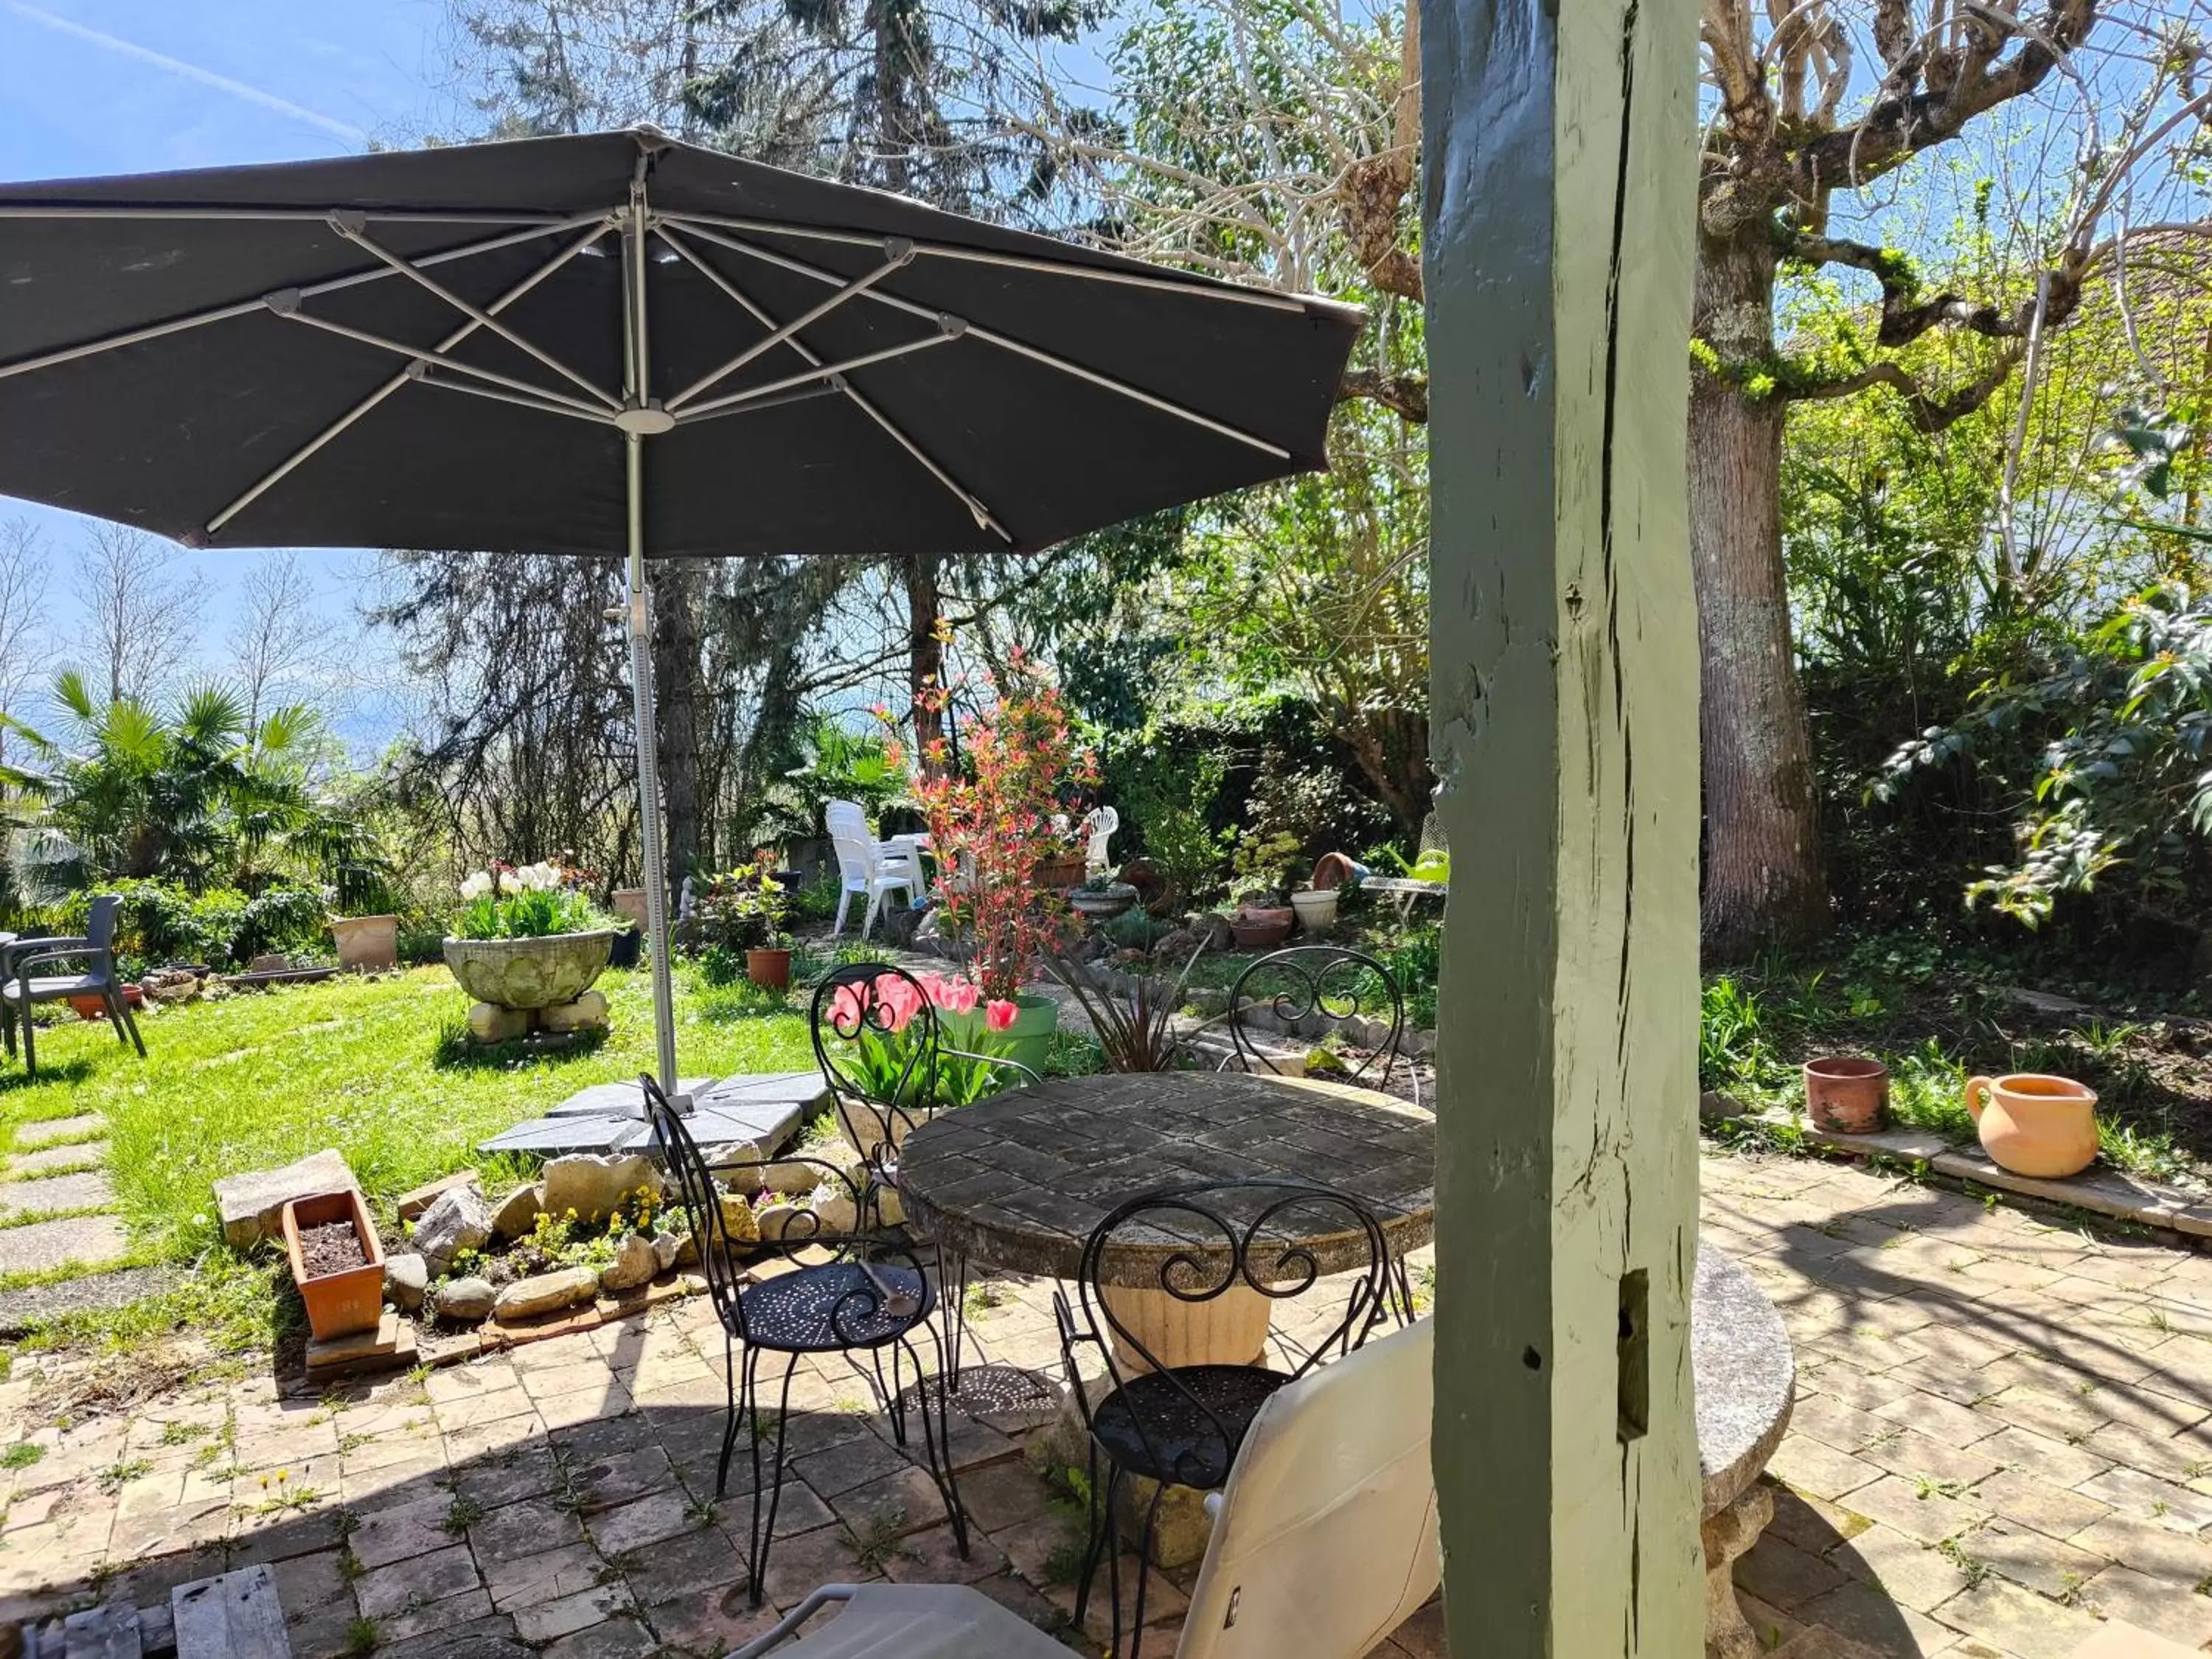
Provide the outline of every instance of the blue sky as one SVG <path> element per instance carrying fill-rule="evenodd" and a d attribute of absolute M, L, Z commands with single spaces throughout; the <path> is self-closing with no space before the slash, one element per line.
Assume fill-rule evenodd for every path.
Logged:
<path fill-rule="evenodd" d="M 440 0 L 0 0 L 0 179 L 27 179 L 288 160 L 365 150 L 372 139 L 400 145 L 464 127 L 471 112 L 451 84 L 453 56 Z M 66 556 L 82 521 L 67 514 L 0 496 L 0 517 L 29 517 L 64 557 L 48 595 L 55 645 L 65 653 L 73 619 Z M 204 572 L 215 590 L 206 638 L 219 642 L 229 623 L 239 573 L 252 555 L 175 550 L 178 564 Z M 351 611 L 362 556 L 310 555 L 325 605 L 335 614 Z"/>

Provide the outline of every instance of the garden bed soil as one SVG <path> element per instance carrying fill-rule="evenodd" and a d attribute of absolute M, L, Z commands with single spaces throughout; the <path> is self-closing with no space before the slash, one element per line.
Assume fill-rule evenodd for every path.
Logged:
<path fill-rule="evenodd" d="M 363 1267 L 368 1263 L 351 1220 L 339 1220 L 301 1229 L 300 1235 L 301 1258 L 310 1277 L 317 1278 Z"/>

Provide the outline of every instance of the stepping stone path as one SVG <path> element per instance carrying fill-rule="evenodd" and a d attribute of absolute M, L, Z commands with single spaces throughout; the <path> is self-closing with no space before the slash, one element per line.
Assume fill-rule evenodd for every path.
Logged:
<path fill-rule="evenodd" d="M 52 1310 L 118 1305 L 147 1291 L 133 1274 L 106 1273 L 127 1255 L 127 1238 L 120 1218 L 114 1214 L 115 1197 L 110 1177 L 98 1164 L 107 1154 L 104 1119 L 97 1113 L 21 1125 L 0 1181 L 0 1273 L 47 1271 L 76 1263 L 83 1271 L 58 1285 L 36 1287 L 40 1296 L 26 1291 L 0 1293 L 0 1322 L 33 1318 Z"/>

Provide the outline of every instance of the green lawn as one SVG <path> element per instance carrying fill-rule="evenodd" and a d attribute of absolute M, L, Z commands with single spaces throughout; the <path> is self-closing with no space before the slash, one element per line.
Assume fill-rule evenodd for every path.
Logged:
<path fill-rule="evenodd" d="M 609 972 L 599 982 L 613 1006 L 613 1033 L 599 1047 L 489 1063 L 453 1041 L 467 1002 L 442 967 L 375 981 L 341 981 L 142 1015 L 148 1060 L 117 1045 L 106 1024 L 70 1021 L 40 1031 L 40 1079 L 28 1084 L 18 1065 L 0 1068 L 0 1150 L 12 1143 L 19 1125 L 97 1110 L 107 1118 L 110 1170 L 139 1261 L 190 1260 L 216 1241 L 210 1186 L 216 1176 L 289 1161 L 327 1146 L 340 1149 L 372 1198 L 383 1198 L 477 1160 L 475 1142 L 541 1111 L 585 1085 L 634 1076 L 652 1067 L 650 982 L 646 974 Z M 687 1075 L 798 1069 L 813 1065 L 802 1013 L 696 986 L 678 974 L 678 1055 Z"/>

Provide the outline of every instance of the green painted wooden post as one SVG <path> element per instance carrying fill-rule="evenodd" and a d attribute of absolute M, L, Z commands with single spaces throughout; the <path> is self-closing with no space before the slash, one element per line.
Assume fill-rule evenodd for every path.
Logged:
<path fill-rule="evenodd" d="M 1445 1551 L 1446 1613 L 1454 1652 L 1489 1656 L 1637 1654 L 1686 1659 L 1702 1651 L 1702 1571 L 1688 1328 L 1696 1230 L 1698 661 L 1683 465 L 1695 159 L 1697 8 L 1689 0 L 1432 0 L 1424 21 L 1425 264 L 1431 375 L 1433 744 L 1453 874 L 1440 997 L 1437 1472 Z"/>

